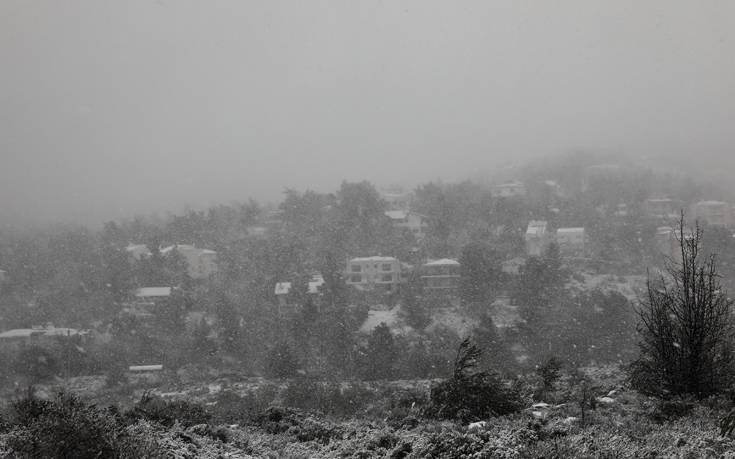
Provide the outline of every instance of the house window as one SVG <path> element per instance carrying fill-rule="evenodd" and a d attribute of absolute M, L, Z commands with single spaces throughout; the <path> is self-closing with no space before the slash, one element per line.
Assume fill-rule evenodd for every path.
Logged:
<path fill-rule="evenodd" d="M 393 281 L 393 277 L 392 274 L 383 274 L 381 277 L 381 281 L 384 282 L 391 282 Z"/>
<path fill-rule="evenodd" d="M 391 271 L 392 269 L 392 268 L 391 264 L 383 264 L 382 266 L 382 270 L 385 271 Z"/>
<path fill-rule="evenodd" d="M 351 275 L 350 278 L 350 282 L 357 283 L 363 282 L 362 281 L 362 275 L 358 274 L 354 275 Z"/>
<path fill-rule="evenodd" d="M 354 272 L 361 272 L 362 270 L 360 265 L 351 265 L 351 271 Z"/>

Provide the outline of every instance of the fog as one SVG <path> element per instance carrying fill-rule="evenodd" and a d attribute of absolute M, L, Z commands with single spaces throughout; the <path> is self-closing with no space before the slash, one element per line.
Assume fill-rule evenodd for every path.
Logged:
<path fill-rule="evenodd" d="M 35 2 L 8 0 L 0 2 L 0 214 L 7 221 L 70 221 L 90 223 L 142 213 L 247 199 L 278 200 L 284 188 L 332 190 L 343 180 L 369 179 L 379 186 L 402 184 L 409 187 L 430 179 L 453 180 L 490 173 L 499 165 L 539 156 L 577 150 L 670 158 L 696 156 L 697 162 L 714 169 L 730 157 L 735 138 L 735 4 L 728 1 L 689 2 L 668 0 L 599 2 L 439 1 L 294 2 L 96 1 Z"/>

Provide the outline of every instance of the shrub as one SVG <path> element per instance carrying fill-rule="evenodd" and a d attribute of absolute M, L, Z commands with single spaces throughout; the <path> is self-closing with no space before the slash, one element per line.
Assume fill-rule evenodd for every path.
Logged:
<path fill-rule="evenodd" d="M 431 389 L 430 402 L 426 412 L 427 416 L 443 419 L 459 419 L 466 422 L 482 419 L 487 417 L 508 414 L 519 410 L 522 406 L 519 394 L 515 390 L 508 388 L 498 376 L 490 372 L 477 370 L 477 361 L 481 355 L 481 351 L 466 338 L 460 345 L 454 365 L 454 374 L 451 378 L 440 383 Z"/>
<path fill-rule="evenodd" d="M 25 458 L 53 457 L 65 458 L 136 457 L 127 456 L 125 452 L 135 451 L 138 457 L 156 457 L 160 452 L 156 445 L 141 448 L 139 438 L 127 432 L 122 419 L 110 410 L 103 410 L 82 401 L 74 395 L 61 393 L 53 400 L 38 400 L 31 395 L 16 401 L 12 405 L 13 419 L 10 424 L 10 431 L 6 438 L 6 445 L 12 457 Z"/>
<path fill-rule="evenodd" d="M 132 409 L 125 414 L 128 418 L 133 420 L 144 419 L 155 422 L 167 427 L 172 427 L 177 420 L 183 427 L 188 427 L 200 424 L 207 424 L 212 416 L 202 404 L 179 400 L 167 401 L 160 397 L 145 393 Z"/>
<path fill-rule="evenodd" d="M 216 422 L 233 423 L 239 423 L 248 422 L 254 419 L 258 416 L 270 406 L 276 396 L 276 390 L 273 386 L 267 385 L 250 392 L 243 396 L 231 391 L 222 391 L 217 396 L 213 415 Z"/>
<path fill-rule="evenodd" d="M 552 390 L 555 383 L 557 382 L 561 375 L 561 371 L 563 364 L 561 360 L 555 357 L 551 357 L 544 362 L 535 372 L 542 378 L 544 389 L 548 390 Z"/>
<path fill-rule="evenodd" d="M 691 236 L 685 232 L 683 214 L 678 227 L 678 239 L 680 247 L 680 262 L 671 264 L 668 269 L 670 280 L 662 276 L 654 281 L 649 277 L 647 285 L 647 296 L 639 312 L 641 341 L 639 358 L 631 367 L 632 371 L 631 380 L 635 388 L 647 394 L 663 396 L 691 395 L 701 399 L 713 394 L 722 393 L 727 387 L 733 374 L 733 365 L 731 339 L 733 302 L 721 289 L 714 254 L 703 260 L 700 250 L 702 232 L 698 225 Z"/>
<path fill-rule="evenodd" d="M 47 349 L 37 346 L 31 346 L 22 349 L 17 356 L 15 363 L 15 368 L 18 374 L 28 377 L 33 381 L 41 381 L 49 379 L 59 373 L 59 366 L 57 358 Z"/>
<path fill-rule="evenodd" d="M 297 373 L 298 367 L 298 363 L 288 344 L 282 342 L 273 347 L 269 353 L 266 361 L 265 370 L 266 375 L 271 378 L 289 378 L 294 377 Z"/>
<path fill-rule="evenodd" d="M 289 383 L 282 394 L 284 405 L 289 407 L 310 410 L 316 410 L 325 413 L 345 416 L 354 414 L 375 398 L 374 393 L 362 385 L 355 384 L 343 389 L 337 383 L 327 382 L 322 382 L 307 378 L 300 378 Z"/>

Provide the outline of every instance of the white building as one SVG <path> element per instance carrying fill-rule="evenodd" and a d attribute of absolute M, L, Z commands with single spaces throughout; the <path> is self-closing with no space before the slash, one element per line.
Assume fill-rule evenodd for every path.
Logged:
<path fill-rule="evenodd" d="M 346 283 L 361 289 L 371 289 L 376 287 L 392 291 L 396 290 L 399 284 L 403 282 L 402 271 L 402 266 L 399 260 L 394 257 L 372 256 L 374 257 L 366 257 L 354 258 L 348 261 L 345 274 L 346 278 Z"/>
<path fill-rule="evenodd" d="M 720 201 L 700 201 L 692 206 L 692 213 L 695 219 L 708 225 L 713 226 L 730 226 L 732 222 L 732 211 L 731 207 L 728 203 Z"/>
<path fill-rule="evenodd" d="M 426 218 L 422 215 L 411 211 L 397 210 L 385 211 L 385 214 L 390 220 L 392 224 L 395 228 L 403 228 L 407 229 L 418 239 L 422 239 L 425 235 L 425 230 L 429 227 Z"/>
<path fill-rule="evenodd" d="M 547 231 L 547 222 L 545 221 L 533 220 L 529 222 L 525 235 L 526 251 L 529 256 L 541 256 L 547 248 L 550 241 Z"/>
<path fill-rule="evenodd" d="M 422 266 L 421 271 L 421 277 L 425 289 L 435 291 L 441 291 L 449 293 L 456 293 L 459 286 L 460 276 L 460 263 L 454 259 L 439 259 L 429 261 Z"/>
<path fill-rule="evenodd" d="M 522 182 L 518 181 L 512 181 L 495 186 L 495 195 L 506 198 L 515 197 L 521 197 L 526 195 L 526 190 L 525 186 Z"/>
<path fill-rule="evenodd" d="M 275 287 L 274 292 L 280 306 L 285 306 L 288 301 L 288 294 L 290 293 L 292 286 L 292 282 L 278 282 Z M 323 277 L 319 274 L 315 274 L 308 283 L 308 295 L 318 295 L 320 292 L 320 288 L 324 283 Z"/>
<path fill-rule="evenodd" d="M 165 256 L 175 251 L 182 256 L 186 263 L 189 276 L 193 279 L 204 279 L 215 273 L 217 270 L 216 258 L 217 260 L 217 253 L 212 250 L 196 248 L 195 246 L 186 244 L 177 244 L 161 249 L 160 253 Z"/>
<path fill-rule="evenodd" d="M 559 248 L 560 255 L 567 257 L 582 257 L 585 253 L 585 242 L 586 236 L 584 227 L 573 227 L 571 228 L 559 228 L 556 232 L 556 242 Z"/>

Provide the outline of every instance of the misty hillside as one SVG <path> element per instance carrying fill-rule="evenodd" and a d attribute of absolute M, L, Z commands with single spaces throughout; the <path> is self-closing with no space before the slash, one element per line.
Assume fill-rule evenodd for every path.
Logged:
<path fill-rule="evenodd" d="M 730 403 L 719 399 L 700 406 L 694 399 L 725 393 L 722 389 L 697 389 L 693 399 L 669 403 L 639 378 L 643 315 L 660 288 L 652 285 L 688 258 L 683 241 L 694 240 L 704 256 L 715 254 L 720 294 L 735 281 L 735 212 L 717 187 L 630 161 L 596 163 L 592 157 L 570 155 L 527 164 L 483 181 L 427 182 L 413 188 L 380 189 L 368 182 L 344 182 L 332 193 L 287 189 L 278 205 L 251 201 L 161 217 L 139 217 L 107 222 L 102 229 L 62 226 L 0 233 L 0 354 L 4 367 L 1 392 L 8 422 L 0 447 L 17 452 L 24 435 L 41 435 L 58 411 L 79 421 L 110 425 L 92 444 L 105 443 L 136 458 L 178 447 L 183 457 L 372 457 L 471 457 L 539 457 L 562 448 L 580 455 L 624 439 L 627 455 L 657 450 L 655 444 L 695 450 L 693 435 L 715 453 L 730 450 L 730 440 L 719 437 L 717 422 Z M 116 406 L 108 415 L 87 403 Z M 146 448 L 123 438 L 147 438 Z M 27 425 L 28 413 L 40 423 Z M 703 425 L 695 434 L 689 422 Z"/>

